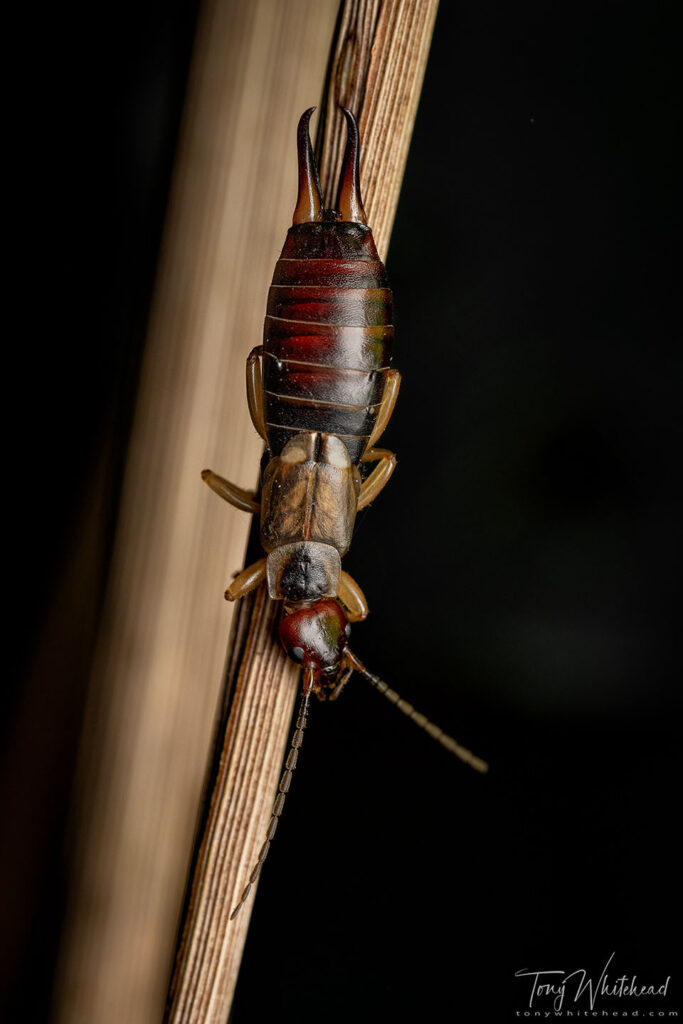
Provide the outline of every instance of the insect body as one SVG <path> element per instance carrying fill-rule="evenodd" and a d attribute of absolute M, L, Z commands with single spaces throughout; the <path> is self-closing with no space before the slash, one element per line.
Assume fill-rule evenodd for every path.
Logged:
<path fill-rule="evenodd" d="M 350 546 L 356 512 L 374 500 L 390 478 L 396 464 L 394 453 L 375 447 L 392 414 L 401 378 L 390 366 L 392 340 L 391 293 L 363 208 L 359 184 L 359 137 L 354 115 L 345 109 L 348 133 L 336 210 L 324 209 L 309 136 L 310 109 L 303 114 L 298 129 L 299 192 L 293 220 L 270 287 L 263 342 L 247 358 L 247 398 L 253 423 L 267 445 L 260 499 L 207 469 L 201 476 L 220 496 L 238 508 L 260 515 L 260 534 L 265 556 L 239 574 L 225 593 L 226 599 L 237 600 L 265 581 L 272 599 L 283 602 L 279 636 L 290 657 L 304 666 L 302 704 L 266 843 L 233 916 L 240 909 L 264 861 L 288 790 L 306 722 L 311 692 L 321 699 L 335 699 L 355 669 L 391 701 L 452 752 L 482 772 L 487 765 L 453 740 L 365 668 L 349 647 L 350 623 L 364 619 L 369 611 L 360 586 L 341 568 L 341 558 Z M 369 463 L 376 466 L 365 476 Z"/>
<path fill-rule="evenodd" d="M 363 208 L 359 185 L 359 139 L 355 117 L 347 110 L 348 139 L 339 186 L 338 210 L 324 210 L 309 134 L 310 109 L 303 114 L 298 127 L 299 189 L 294 217 L 270 287 L 263 344 L 252 351 L 247 360 L 247 395 L 253 424 L 266 442 L 268 461 L 263 475 L 261 500 L 207 470 L 202 476 L 211 487 L 235 506 L 261 515 L 261 541 L 267 556 L 241 572 L 228 589 L 225 597 L 235 601 L 266 580 L 271 598 L 284 602 L 284 621 L 294 614 L 282 636 L 292 656 L 304 664 L 304 689 L 323 697 L 335 689 L 335 679 L 351 666 L 344 650 L 316 650 L 311 642 L 313 622 L 319 631 L 333 630 L 341 614 L 349 622 L 365 619 L 369 611 L 361 588 L 340 566 L 350 543 L 356 512 L 374 500 L 392 474 L 396 461 L 392 452 L 374 447 L 391 417 L 401 378 L 390 366 L 393 327 L 391 321 L 391 292 Z M 365 480 L 362 476 L 370 463 L 377 463 Z M 337 598 L 341 605 L 336 611 L 329 602 Z"/>

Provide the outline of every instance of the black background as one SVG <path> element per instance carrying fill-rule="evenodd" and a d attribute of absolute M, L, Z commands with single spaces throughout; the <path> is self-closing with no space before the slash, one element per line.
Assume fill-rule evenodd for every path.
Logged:
<path fill-rule="evenodd" d="M 671 932 L 679 912 L 675 700 L 679 680 L 677 514 L 679 369 L 675 299 L 677 44 L 673 4 L 600 2 L 566 4 L 446 2 L 440 11 L 388 262 L 395 298 L 401 396 L 385 441 L 400 456 L 393 482 L 361 520 L 346 565 L 368 594 L 372 616 L 353 630 L 353 646 L 370 668 L 492 765 L 485 779 L 456 762 L 355 677 L 339 704 L 315 706 L 295 786 L 259 888 L 231 1021 L 508 1020 L 525 1008 L 530 986 L 513 976 L 521 968 L 599 971 L 614 952 L 613 977 L 626 973 L 658 985 L 673 974 L 666 1009 L 681 1009 L 680 978 Z M 37 483 L 31 474 L 12 504 L 12 544 L 22 569 L 11 579 L 17 614 L 9 656 L 15 679 L 31 679 L 31 654 L 79 536 L 91 536 L 86 594 L 95 610 L 101 597 L 196 10 L 193 3 L 118 5 L 86 27 L 76 11 L 55 21 L 51 89 L 32 111 L 47 171 L 35 202 L 58 211 L 57 224 L 39 231 L 39 256 L 29 270 L 47 287 L 25 310 L 41 327 L 14 351 L 16 389 L 25 398 L 9 455 L 11 479 L 24 482 L 33 444 L 46 453 Z M 36 684 L 10 688 L 10 747 L 36 743 L 53 754 L 46 832 L 37 835 L 24 871 L 41 897 L 26 931 L 25 969 L 45 983 L 21 988 L 21 1020 L 44 1018 L 61 911 L 59 867 L 43 851 L 60 845 L 87 667 L 87 636 L 81 669 L 60 678 L 59 640 L 53 649 L 54 688 L 32 733 L 21 732 Z M 15 780 L 15 805 L 44 784 L 40 752 Z M 33 826 L 14 808 L 30 849 Z M 62 610 L 71 636 L 79 609 Z"/>

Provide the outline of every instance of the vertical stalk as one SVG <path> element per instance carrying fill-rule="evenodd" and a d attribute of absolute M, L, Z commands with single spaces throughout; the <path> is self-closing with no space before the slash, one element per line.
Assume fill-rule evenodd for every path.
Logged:
<path fill-rule="evenodd" d="M 167 1024 L 222 1024 L 227 1019 L 246 936 L 253 896 L 233 921 L 229 920 L 263 842 L 279 777 L 296 688 L 295 670 L 280 651 L 274 627 L 278 610 L 262 591 L 241 609 L 234 632 L 232 654 L 225 682 L 224 715 L 218 725 L 214 753 L 167 1010 Z M 381 256 L 385 256 L 397 203 L 436 14 L 438 0 L 351 0 L 342 4 L 333 41 L 319 118 L 318 161 L 329 201 L 330 182 L 337 180 L 343 148 L 344 119 L 339 116 L 338 105 L 348 106 L 359 116 L 362 143 L 361 180 L 365 206 Z M 292 130 L 289 159 L 295 165 L 294 134 Z"/>
<path fill-rule="evenodd" d="M 78 768 L 79 793 L 73 816 L 72 876 L 53 1005 L 54 1019 L 65 1024 L 149 1024 L 162 1018 L 212 730 L 224 672 L 226 640 L 234 610 L 221 597 L 243 555 L 251 518 L 214 501 L 199 474 L 208 465 L 249 487 L 256 479 L 261 444 L 250 422 L 244 392 L 244 361 L 262 332 L 264 299 L 297 187 L 291 140 L 301 111 L 319 93 L 338 0 L 206 0 L 200 16 L 127 463 L 105 606 L 100 620 Z M 283 686 L 270 707 L 273 721 L 281 721 L 283 744 L 296 682 L 291 667 L 282 664 Z M 253 656 L 257 667 L 281 664 L 278 653 L 259 653 Z"/>

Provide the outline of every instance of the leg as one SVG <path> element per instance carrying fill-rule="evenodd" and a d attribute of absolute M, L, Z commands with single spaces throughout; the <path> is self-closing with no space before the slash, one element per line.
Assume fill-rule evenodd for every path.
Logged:
<path fill-rule="evenodd" d="M 401 380 L 401 374 L 395 370 L 388 370 L 382 401 L 375 425 L 369 438 L 362 461 L 370 461 L 367 457 L 386 428 L 391 417 L 397 398 Z"/>
<path fill-rule="evenodd" d="M 238 487 L 210 470 L 202 470 L 202 478 L 218 495 L 238 509 L 255 514 L 260 513 L 260 505 L 254 492 L 250 492 Z"/>
<path fill-rule="evenodd" d="M 384 487 L 390 478 L 396 466 L 396 457 L 393 453 L 380 449 L 371 449 L 364 457 L 365 461 L 370 461 L 369 456 L 380 459 L 378 464 L 361 486 L 357 506 L 358 511 L 372 502 Z"/>
<path fill-rule="evenodd" d="M 352 577 L 342 570 L 339 581 L 338 590 L 338 598 L 348 611 L 347 617 L 350 622 L 361 621 L 367 617 L 369 610 L 366 599 L 361 589 L 357 583 Z"/>
<path fill-rule="evenodd" d="M 267 442 L 267 434 L 263 404 L 263 384 L 261 362 L 263 351 L 262 346 L 257 346 L 252 350 L 247 359 L 246 368 L 246 375 L 247 397 L 250 414 L 255 428 L 262 438 Z"/>
<path fill-rule="evenodd" d="M 266 559 L 262 558 L 245 569 L 234 579 L 232 583 L 225 592 L 225 600 L 234 601 L 243 597 L 262 583 L 266 577 Z"/>

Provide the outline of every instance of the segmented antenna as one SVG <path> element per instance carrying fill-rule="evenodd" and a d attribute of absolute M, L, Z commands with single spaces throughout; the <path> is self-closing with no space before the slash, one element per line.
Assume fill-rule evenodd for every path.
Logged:
<path fill-rule="evenodd" d="M 438 726 L 416 710 L 410 703 L 402 699 L 398 693 L 392 689 L 378 677 L 368 671 L 361 661 L 347 648 L 346 655 L 349 664 L 365 678 L 384 696 L 401 711 L 439 743 L 477 771 L 485 774 L 488 770 L 488 764 L 441 730 Z"/>
<path fill-rule="evenodd" d="M 279 790 L 274 803 L 265 841 L 259 853 L 257 861 L 249 877 L 249 881 L 242 894 L 239 901 L 232 911 L 230 920 L 234 919 L 245 902 L 252 887 L 256 882 L 271 845 L 285 801 L 286 796 L 290 788 L 294 771 L 297 765 L 299 750 L 302 744 L 304 732 L 307 722 L 310 694 L 310 690 L 302 695 L 299 712 L 291 742 L 290 749 L 285 765 L 285 770 L 280 781 Z"/>

